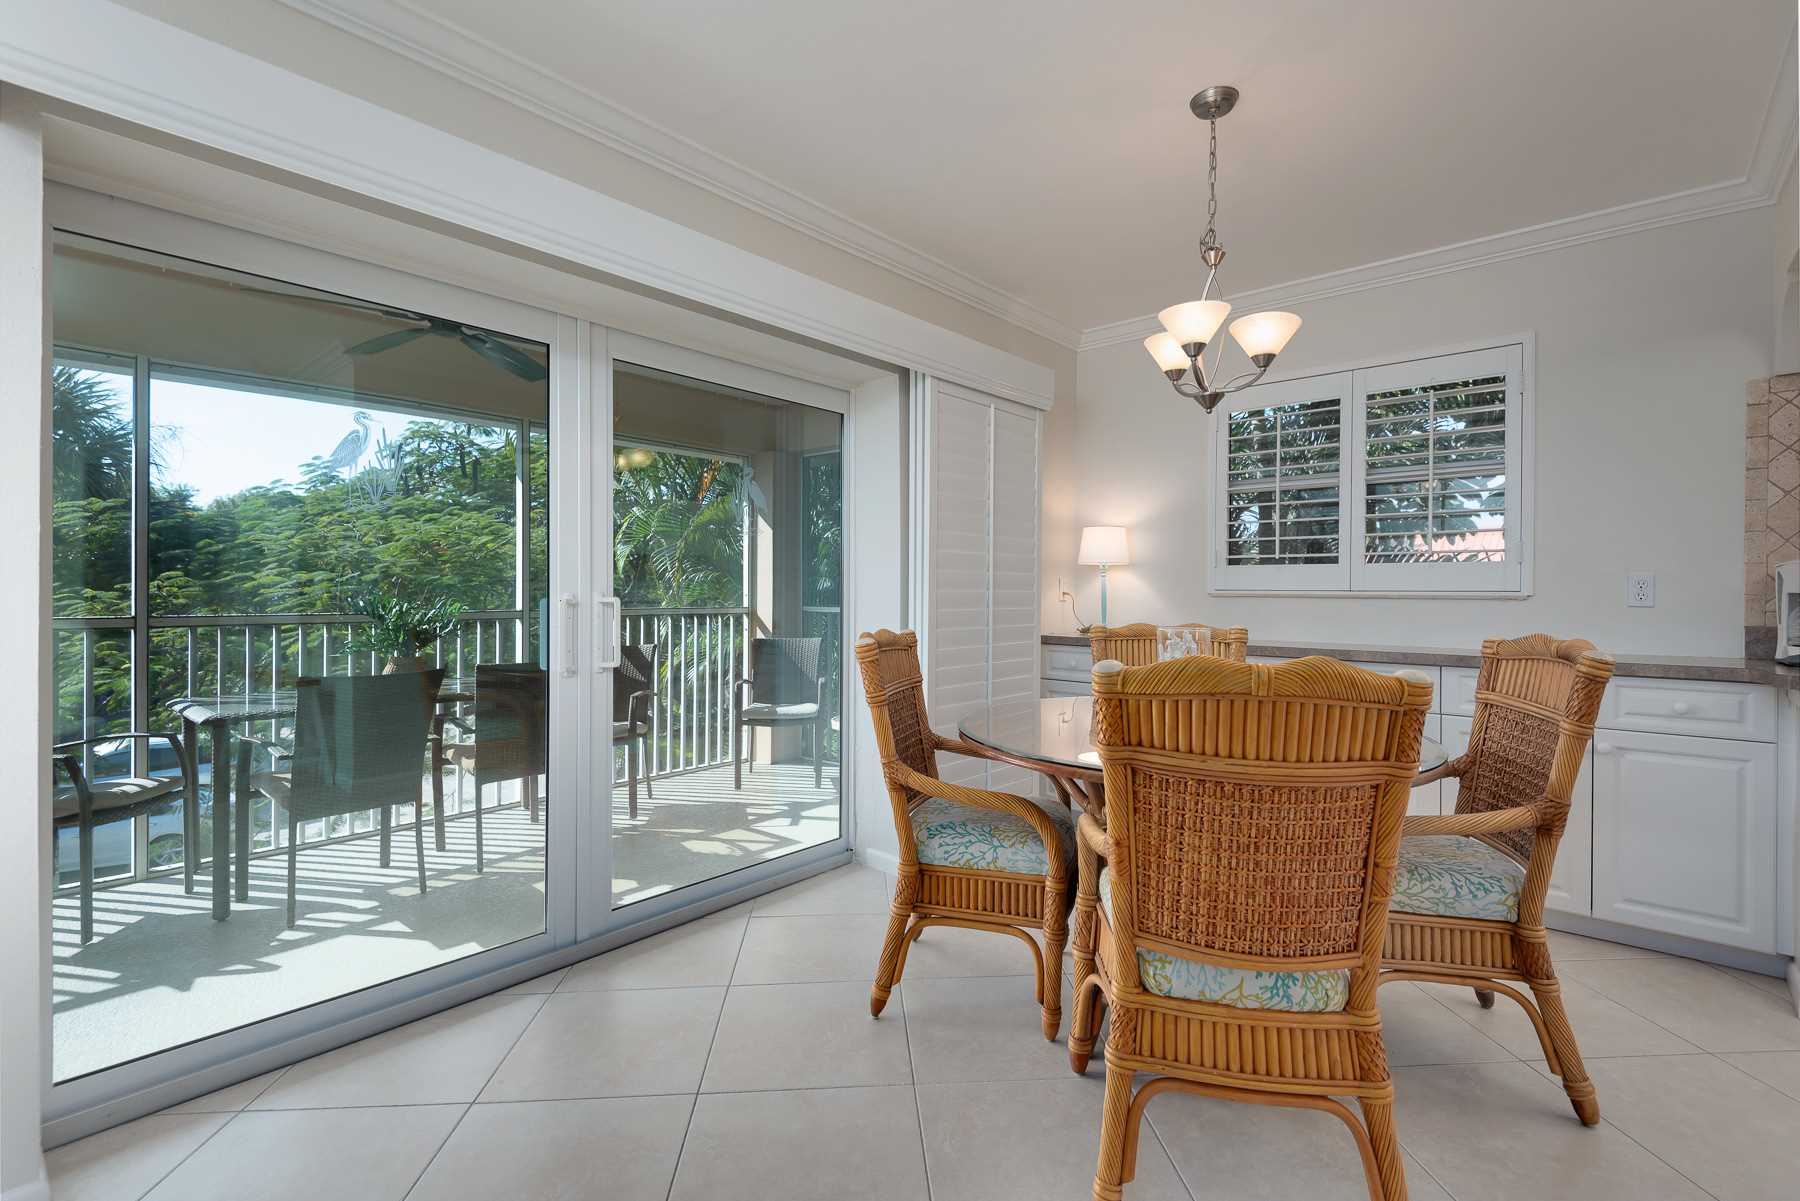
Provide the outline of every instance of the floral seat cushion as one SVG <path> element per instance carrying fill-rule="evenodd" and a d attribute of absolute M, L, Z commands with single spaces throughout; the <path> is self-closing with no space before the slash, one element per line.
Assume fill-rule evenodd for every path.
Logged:
<path fill-rule="evenodd" d="M 1227 967 L 1139 947 L 1137 953 L 1140 976 L 1145 991 L 1171 998 L 1202 1001 L 1241 1008 L 1305 1012 L 1338 1012 L 1347 1005 L 1350 974 L 1348 968 L 1320 971 L 1268 972 Z M 1110 921 L 1112 906 L 1109 870 L 1102 868 L 1099 881 L 1101 904 Z"/>
<path fill-rule="evenodd" d="M 1048 860 L 1042 839 L 1028 821 L 1012 814 L 969 806 L 937 798 L 925 798 L 912 810 L 911 819 L 920 862 L 937 866 L 1036 875 L 1047 874 Z M 1073 825 L 1068 811 L 1059 805 L 1039 806 L 1056 821 L 1062 833 L 1060 851 L 1073 876 Z"/>
<path fill-rule="evenodd" d="M 1460 835 L 1424 835 L 1402 838 L 1390 909 L 1404 913 L 1505 921 L 1516 921 L 1525 869 L 1510 857 L 1477 839 Z"/>

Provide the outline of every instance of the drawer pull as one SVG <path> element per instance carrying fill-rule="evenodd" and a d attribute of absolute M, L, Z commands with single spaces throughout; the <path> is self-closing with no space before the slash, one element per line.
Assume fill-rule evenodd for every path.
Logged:
<path fill-rule="evenodd" d="M 1686 701 L 1677 701 L 1672 703 L 1671 707 L 1674 714 L 1679 715 L 1686 715 L 1690 710 L 1691 706 Z"/>
<path fill-rule="evenodd" d="M 1614 745 L 1606 742 L 1600 742 L 1595 744 L 1595 753 L 1601 755 L 1610 755 L 1614 749 Z"/>

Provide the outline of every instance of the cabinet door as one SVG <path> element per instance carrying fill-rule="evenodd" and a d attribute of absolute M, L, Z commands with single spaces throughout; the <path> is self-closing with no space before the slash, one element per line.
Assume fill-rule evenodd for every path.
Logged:
<path fill-rule="evenodd" d="M 1560 843 L 1546 895 L 1546 907 L 1551 910 L 1587 915 L 1593 911 L 1592 876 L 1594 747 L 1590 745 L 1572 790 L 1570 811 L 1565 831 Z M 1453 759 L 1466 751 L 1473 723 L 1470 717 L 1447 715 L 1441 718 L 1445 752 Z M 1458 784 L 1452 778 L 1441 782 L 1442 813 L 1455 813 Z"/>
<path fill-rule="evenodd" d="M 1407 810 L 1408 815 L 1438 815 L 1440 811 L 1440 795 L 1441 781 L 1435 781 L 1429 784 L 1412 789 Z M 1440 717 L 1432 715 L 1427 717 L 1424 730 L 1424 738 L 1441 742 Z"/>
<path fill-rule="evenodd" d="M 1760 951 L 1773 951 L 1776 813 L 1774 747 L 1763 743 L 1608 730 L 1596 732 L 1594 915 L 1607 920 Z"/>

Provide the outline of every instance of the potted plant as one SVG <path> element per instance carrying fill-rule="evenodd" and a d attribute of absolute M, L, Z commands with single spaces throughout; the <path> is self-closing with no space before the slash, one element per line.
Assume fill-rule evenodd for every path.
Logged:
<path fill-rule="evenodd" d="M 396 592 L 377 590 L 357 598 L 351 605 L 352 611 L 367 619 L 352 635 L 350 647 L 353 651 L 374 653 L 385 658 L 383 674 L 424 670 L 421 655 L 440 639 L 454 634 L 463 612 L 462 604 L 441 596 L 412 597 Z"/>

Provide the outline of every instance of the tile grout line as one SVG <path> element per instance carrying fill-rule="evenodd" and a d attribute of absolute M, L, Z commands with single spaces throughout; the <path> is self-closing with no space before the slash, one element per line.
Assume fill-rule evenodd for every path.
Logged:
<path fill-rule="evenodd" d="M 1706 1047 L 1671 1030 L 1630 1006 L 1623 1000 L 1614 997 L 1594 985 L 1577 979 L 1575 983 L 1587 988 L 1635 1016 L 1695 1048 L 1699 1052 L 1716 1056 L 1729 1053 L 1738 1054 L 1757 1054 L 1799 1049 L 1794 1047 L 1776 1048 L 1761 1047 L 1722 1052 Z M 1734 979 L 1727 973 L 1718 972 L 1735 984 L 1753 994 L 1761 992 L 1754 987 Z M 1695 963 L 1712 970 L 1714 966 L 1698 960 L 1687 960 L 1673 956 L 1663 956 L 1666 961 Z M 1623 1058 L 1621 1055 L 1607 1058 Z"/>
<path fill-rule="evenodd" d="M 137 1201 L 142 1201 L 158 1188 L 183 1165 L 216 1137 L 246 1110 L 239 1110 L 231 1114 L 210 1134 L 168 1169 L 137 1194 Z"/>
<path fill-rule="evenodd" d="M 1151 1129 L 1153 1136 L 1170 1164 L 1179 1185 L 1188 1195 L 1191 1201 L 1202 1201 L 1187 1179 L 1163 1138 L 1159 1129 L 1146 1108 L 1142 1120 Z"/>
<path fill-rule="evenodd" d="M 504 1052 L 496 1061 L 487 1078 L 483 1081 L 438 1145 L 421 1166 L 412 1183 L 401 1196 L 400 1201 L 410 1198 L 431 1166 L 442 1152 L 473 1108 L 476 1102 L 528 1030 L 535 1022 L 545 1006 L 550 994 L 540 994 L 537 1007 L 528 1021 L 522 1025 Z"/>
<path fill-rule="evenodd" d="M 909 1086 L 912 1092 L 915 1105 L 915 1116 L 920 1140 L 921 1158 L 927 1199 L 934 1197 L 929 1153 L 923 1129 L 922 1104 L 918 1095 L 918 1084 L 910 1039 L 910 1024 L 907 1014 L 902 981 L 895 980 L 894 991 L 899 994 L 901 1023 L 907 1051 L 909 1074 Z M 872 1015 L 871 1021 L 880 1020 Z"/>
<path fill-rule="evenodd" d="M 669 1184 L 665 1194 L 665 1201 L 671 1198 L 697 1110 L 699 1097 L 704 1086 L 706 1072 L 716 1045 L 717 1034 L 722 1023 L 724 1010 L 728 1004 L 738 964 L 741 960 L 744 945 L 747 940 L 750 918 L 754 913 L 754 900 L 752 900 L 750 913 L 746 915 L 737 950 L 721 996 L 720 1006 L 709 1041 L 706 1056 L 702 1059 L 700 1076 L 695 1085 L 689 1114 L 671 1171 Z"/>

